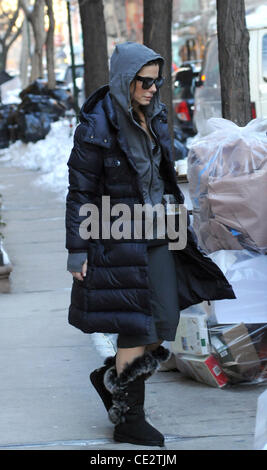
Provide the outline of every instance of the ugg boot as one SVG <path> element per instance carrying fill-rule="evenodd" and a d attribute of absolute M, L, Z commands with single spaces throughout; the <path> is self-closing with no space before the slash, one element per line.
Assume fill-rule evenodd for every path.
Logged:
<path fill-rule="evenodd" d="M 110 367 L 104 374 L 104 384 L 107 389 L 112 395 L 112 405 L 109 410 L 108 414 L 111 421 L 115 424 L 114 435 L 114 440 L 120 442 L 125 442 L 139 445 L 156 446 L 164 447 L 164 436 L 145 420 L 144 406 L 145 394 L 145 379 L 149 377 L 160 367 L 160 363 L 167 360 L 170 356 L 170 352 L 161 346 L 156 351 L 150 352 L 146 352 L 141 356 L 134 359 L 131 363 L 127 365 L 118 377 L 115 366 Z"/>
<path fill-rule="evenodd" d="M 112 356 L 106 358 L 104 361 L 104 366 L 93 371 L 90 375 L 90 379 L 92 384 L 95 388 L 101 398 L 106 409 L 108 412 L 112 404 L 112 395 L 107 389 L 104 385 L 103 379 L 104 375 L 105 372 L 111 367 L 115 365 L 116 358 L 116 354 L 113 358 Z"/>

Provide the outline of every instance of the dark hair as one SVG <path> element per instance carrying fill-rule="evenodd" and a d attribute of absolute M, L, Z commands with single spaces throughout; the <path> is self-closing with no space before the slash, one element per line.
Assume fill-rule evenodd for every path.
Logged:
<path fill-rule="evenodd" d="M 132 112 L 134 120 L 140 125 L 141 125 L 141 121 L 139 116 L 136 111 L 133 110 Z M 145 107 L 141 106 L 140 107 L 140 108 L 143 112 L 145 116 Z"/>
<path fill-rule="evenodd" d="M 159 67 L 161 63 L 161 59 L 154 59 L 156 60 L 152 60 L 143 65 L 143 67 L 149 65 L 159 65 Z"/>

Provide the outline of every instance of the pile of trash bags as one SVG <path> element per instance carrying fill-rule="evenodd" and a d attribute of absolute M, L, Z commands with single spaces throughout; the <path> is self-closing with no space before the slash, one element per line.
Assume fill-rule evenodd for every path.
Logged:
<path fill-rule="evenodd" d="M 59 87 L 52 90 L 48 89 L 47 82 L 41 79 L 37 79 L 21 92 L 19 96 L 22 101 L 18 104 L 5 104 L 0 105 L 0 148 L 5 148 L 9 146 L 10 142 L 14 142 L 17 140 L 21 140 L 26 143 L 31 142 L 35 142 L 46 137 L 51 127 L 51 123 L 58 120 L 65 115 L 66 111 L 74 108 L 73 97 L 69 90 Z"/>

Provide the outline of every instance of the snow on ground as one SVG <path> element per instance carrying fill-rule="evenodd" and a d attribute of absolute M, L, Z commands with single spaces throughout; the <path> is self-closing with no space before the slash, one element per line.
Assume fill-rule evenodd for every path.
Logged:
<path fill-rule="evenodd" d="M 60 198 L 65 199 L 68 183 L 68 170 L 67 163 L 73 144 L 73 131 L 76 125 L 74 121 L 74 127 L 70 128 L 70 122 L 66 119 L 62 119 L 51 124 L 51 130 L 45 139 L 40 140 L 35 143 L 24 143 L 19 140 L 12 144 L 7 148 L 0 151 L 0 160 L 8 162 L 10 165 L 22 167 L 33 170 L 40 170 L 41 173 L 36 180 L 35 184 L 39 185 L 43 185 L 58 193 Z"/>

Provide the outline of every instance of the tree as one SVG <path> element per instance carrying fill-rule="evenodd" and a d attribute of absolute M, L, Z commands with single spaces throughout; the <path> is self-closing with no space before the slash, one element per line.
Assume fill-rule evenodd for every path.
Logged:
<path fill-rule="evenodd" d="M 25 0 L 19 0 L 19 4 L 32 27 L 34 38 L 34 51 L 32 59 L 32 63 L 31 74 L 30 80 L 33 81 L 38 78 L 43 78 L 43 47 L 45 43 L 46 38 L 44 26 L 44 10 L 45 0 L 35 0 L 33 6 L 28 7 L 28 6 Z"/>
<path fill-rule="evenodd" d="M 22 30 L 22 26 L 17 26 L 17 21 L 19 14 L 19 7 L 18 3 L 13 11 L 10 7 L 7 11 L 0 1 L 0 25 L 3 32 L 0 36 L 0 72 L 6 69 L 6 64 L 8 52 L 10 48 L 20 34 Z"/>
<path fill-rule="evenodd" d="M 252 118 L 250 98 L 249 75 L 249 35 L 245 21 L 245 9 L 244 0 L 217 0 L 217 21 L 218 43 L 221 88 L 222 108 L 222 116 L 234 122 L 240 126 L 245 126 Z"/>
<path fill-rule="evenodd" d="M 161 90 L 161 100 L 167 105 L 168 111 L 169 128 L 172 136 L 173 115 L 172 106 L 172 79 L 171 75 L 172 67 L 172 43 L 171 39 L 172 23 L 172 0 L 144 0 L 143 4 L 144 6 L 144 16 L 143 37 L 143 41 L 146 46 L 151 48 L 161 55 L 165 60 L 164 72 L 165 80 L 164 86 Z"/>
<path fill-rule="evenodd" d="M 27 0 L 19 0 L 19 6 L 23 9 L 26 19 L 31 25 L 34 38 L 34 52 L 31 58 L 32 63 L 30 80 L 33 81 L 38 78 L 43 78 L 44 74 L 43 65 L 43 55 L 44 45 L 46 48 L 46 56 L 48 80 L 48 87 L 51 89 L 55 88 L 56 84 L 55 76 L 54 53 L 54 33 L 55 23 L 53 9 L 53 0 L 34 0 L 33 4 Z M 46 14 L 48 16 L 49 26 L 46 34 L 44 20 Z"/>
<path fill-rule="evenodd" d="M 82 30 L 83 38 L 84 66 L 85 96 L 87 97 L 97 88 L 107 83 L 109 79 L 108 64 L 107 39 L 105 25 L 103 5 L 102 0 L 79 0 L 79 6 Z"/>
<path fill-rule="evenodd" d="M 49 19 L 49 26 L 46 38 L 46 52 L 47 62 L 48 84 L 48 89 L 54 89 L 56 85 L 55 71 L 54 56 L 54 36 L 55 22 L 53 10 L 53 0 L 45 0 L 47 8 L 47 15 Z"/>

